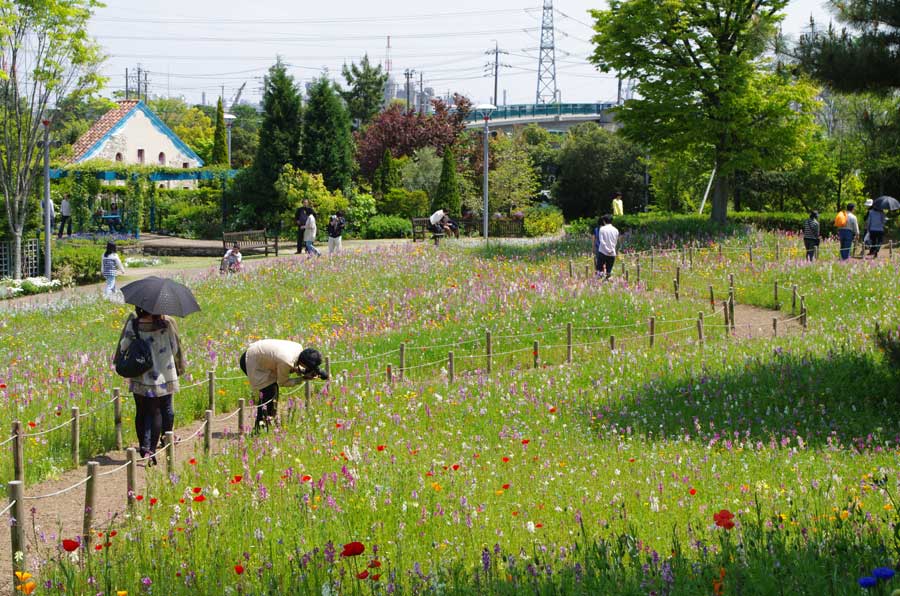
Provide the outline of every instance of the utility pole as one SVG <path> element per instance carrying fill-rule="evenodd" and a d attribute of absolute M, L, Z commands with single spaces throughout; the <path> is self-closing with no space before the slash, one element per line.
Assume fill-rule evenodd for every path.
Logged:
<path fill-rule="evenodd" d="M 508 52 L 499 50 L 498 42 L 495 39 L 495 48 L 491 50 L 487 50 L 484 54 L 493 55 L 493 63 L 488 63 L 485 68 L 491 68 L 493 72 L 494 83 L 493 88 L 493 95 L 491 98 L 491 102 L 495 105 L 499 105 L 498 88 L 499 68 L 500 66 L 509 67 L 509 65 L 499 63 L 499 54 L 508 54 Z"/>
<path fill-rule="evenodd" d="M 406 90 L 407 112 L 412 112 L 411 95 L 411 86 L 410 81 L 416 70 L 410 69 L 405 69 L 404 74 L 406 81 Z"/>
<path fill-rule="evenodd" d="M 423 72 L 420 71 L 419 74 L 419 101 L 418 101 L 420 109 L 419 110 L 421 114 L 425 114 L 426 110 L 425 101 L 423 79 Z"/>
<path fill-rule="evenodd" d="M 127 67 L 125 70 L 125 98 L 126 100 L 130 99 L 129 88 L 129 71 Z"/>

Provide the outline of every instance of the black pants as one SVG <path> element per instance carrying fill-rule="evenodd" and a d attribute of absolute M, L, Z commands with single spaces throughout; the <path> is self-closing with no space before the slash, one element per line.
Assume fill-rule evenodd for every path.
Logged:
<path fill-rule="evenodd" d="M 808 261 L 812 261 L 816 259 L 817 248 L 819 244 L 819 240 L 814 238 L 804 238 L 804 243 L 806 250 L 806 258 Z"/>
<path fill-rule="evenodd" d="M 174 421 L 173 396 L 169 395 L 152 397 L 134 394 L 136 408 L 135 423 L 135 428 L 138 440 L 141 457 L 156 452 L 160 441 L 160 437 L 173 429 Z"/>
<path fill-rule="evenodd" d="M 72 232 L 72 220 L 71 216 L 61 216 L 60 226 L 58 233 L 58 237 L 61 238 L 63 234 L 64 227 L 67 227 L 67 236 L 71 236 Z"/>
<path fill-rule="evenodd" d="M 276 382 L 263 388 L 259 393 L 259 401 L 257 402 L 255 427 L 260 428 L 268 425 L 268 422 L 275 419 L 277 411 L 278 386 Z M 239 365 L 243 373 L 247 375 L 246 352 L 243 352 L 239 360 Z"/>
<path fill-rule="evenodd" d="M 869 254 L 874 257 L 877 256 L 882 244 L 884 235 L 884 231 L 869 231 L 869 243 L 870 247 Z"/>
<path fill-rule="evenodd" d="M 607 279 L 611 277 L 616 256 L 608 256 L 598 251 L 595 256 L 595 267 L 598 274 L 599 274 L 605 271 L 605 276 Z"/>
<path fill-rule="evenodd" d="M 299 254 L 304 250 L 305 244 L 303 240 L 304 231 L 299 225 L 297 228 L 297 236 L 296 247 L 297 245 L 296 252 Z"/>

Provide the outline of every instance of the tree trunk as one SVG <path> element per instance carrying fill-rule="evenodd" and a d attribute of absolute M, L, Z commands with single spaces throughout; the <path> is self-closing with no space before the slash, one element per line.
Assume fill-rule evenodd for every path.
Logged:
<path fill-rule="evenodd" d="M 712 200 L 711 221 L 723 224 L 726 222 L 729 187 L 728 181 L 726 176 L 717 174 L 714 184 L 712 194 Z"/>
<path fill-rule="evenodd" d="M 14 239 L 13 264 L 13 279 L 17 280 L 22 279 L 23 264 L 22 253 L 22 229 L 13 229 Z"/>

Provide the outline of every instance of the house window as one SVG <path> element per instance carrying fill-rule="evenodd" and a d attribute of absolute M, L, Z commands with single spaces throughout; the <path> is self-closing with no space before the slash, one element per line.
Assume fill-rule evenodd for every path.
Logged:
<path fill-rule="evenodd" d="M 117 162 L 121 162 L 123 161 L 123 157 L 121 152 L 117 152 L 115 156 L 115 161 Z"/>
<path fill-rule="evenodd" d="M 137 152 L 137 157 L 138 163 L 143 164 L 145 163 L 145 154 L 144 149 L 138 149 Z"/>
<path fill-rule="evenodd" d="M 159 165 L 165 165 L 166 163 L 166 159 L 165 154 L 164 152 L 160 152 L 158 156 L 158 161 Z"/>
<path fill-rule="evenodd" d="M 189 167 L 189 163 L 187 162 L 183 162 L 182 164 L 182 168 L 184 169 L 188 169 Z"/>

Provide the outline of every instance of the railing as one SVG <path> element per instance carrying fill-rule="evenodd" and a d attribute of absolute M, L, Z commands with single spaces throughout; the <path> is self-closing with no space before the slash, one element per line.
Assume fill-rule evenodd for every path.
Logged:
<path fill-rule="evenodd" d="M 615 106 L 615 103 L 558 103 L 556 104 L 533 104 L 511 105 L 499 107 L 492 113 L 491 120 L 498 120 L 518 118 L 532 118 L 562 115 L 599 115 Z M 474 111 L 467 115 L 466 120 L 470 122 L 480 121 L 482 117 L 478 112 Z"/>

